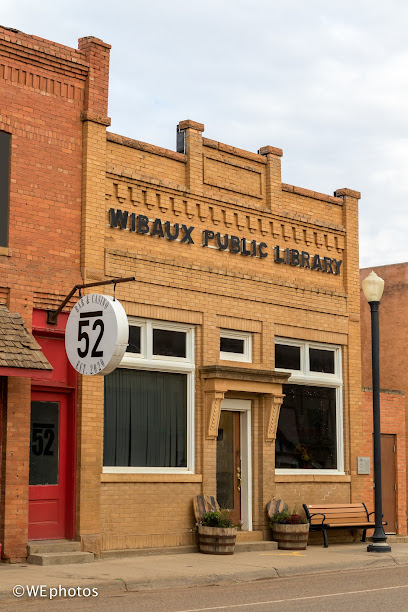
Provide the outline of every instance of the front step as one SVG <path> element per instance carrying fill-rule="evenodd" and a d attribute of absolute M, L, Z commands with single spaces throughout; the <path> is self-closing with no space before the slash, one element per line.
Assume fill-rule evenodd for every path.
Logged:
<path fill-rule="evenodd" d="M 27 562 L 38 565 L 58 565 L 80 563 L 88 563 L 94 561 L 94 553 L 81 552 L 81 543 L 76 541 L 62 540 L 44 540 L 40 541 L 29 541 L 27 548 Z"/>
<path fill-rule="evenodd" d="M 28 556 L 33 555 L 48 553 L 61 552 L 81 552 L 81 542 L 73 541 L 62 539 L 59 540 L 44 540 L 30 541 L 28 542 L 27 551 Z"/>
<path fill-rule="evenodd" d="M 253 531 L 239 530 L 240 531 L 237 531 L 236 543 L 241 542 L 254 541 L 258 542 L 264 540 L 264 536 L 263 531 Z"/>
<path fill-rule="evenodd" d="M 59 552 L 36 554 L 29 555 L 27 559 L 28 563 L 45 566 L 56 565 L 73 564 L 90 563 L 94 561 L 94 553 L 79 552 Z"/>

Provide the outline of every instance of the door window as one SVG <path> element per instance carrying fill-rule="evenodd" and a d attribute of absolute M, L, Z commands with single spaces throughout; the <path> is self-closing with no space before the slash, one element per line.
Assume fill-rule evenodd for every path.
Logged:
<path fill-rule="evenodd" d="M 59 460 L 58 456 L 59 420 L 59 410 L 60 406 L 59 402 L 32 402 L 31 407 L 31 429 L 29 485 L 54 485 L 58 484 L 58 474 Z"/>

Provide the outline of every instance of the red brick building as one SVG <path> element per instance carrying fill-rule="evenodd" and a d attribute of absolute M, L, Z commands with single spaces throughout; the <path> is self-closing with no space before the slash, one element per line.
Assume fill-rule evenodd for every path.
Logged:
<path fill-rule="evenodd" d="M 360 269 L 360 282 L 373 270 L 386 282 L 379 310 L 380 340 L 380 362 L 382 465 L 383 515 L 388 524 L 385 531 L 407 534 L 407 428 L 406 399 L 408 391 L 406 344 L 408 340 L 408 328 L 404 307 L 405 295 L 408 295 L 408 263 L 403 263 Z M 361 328 L 363 397 L 362 408 L 364 428 L 363 443 L 361 449 L 362 455 L 372 458 L 372 435 L 373 431 L 372 406 L 371 351 L 371 329 L 370 308 L 364 295 L 361 290 Z M 372 477 L 366 483 L 365 499 L 373 498 Z"/>
<path fill-rule="evenodd" d="M 3 359 L 0 363 L 1 403 L 1 452 L 0 538 L 3 544 L 2 557 L 14 561 L 26 558 L 27 540 L 48 534 L 52 537 L 73 537 L 75 529 L 76 443 L 76 378 L 65 357 L 64 340 L 65 313 L 60 316 L 56 326 L 46 324 L 46 310 L 56 308 L 74 285 L 81 282 L 81 217 L 83 174 L 86 170 L 87 138 L 90 123 L 103 121 L 106 125 L 109 60 L 109 46 L 95 38 L 81 39 L 77 50 L 6 28 L 0 27 L 0 137 L 1 157 L 0 190 L 0 302 L 13 317 L 17 312 L 43 349 L 43 353 L 54 368 L 51 376 L 44 370 L 29 369 L 24 359 L 14 359 L 7 338 L 3 338 Z M 30 457 L 42 450 L 55 458 L 56 432 L 66 437 L 67 452 L 59 461 L 60 475 L 50 477 L 58 480 L 59 486 L 33 486 L 49 482 L 49 477 L 29 469 Z M 42 418 L 42 409 L 47 406 L 56 409 L 55 419 L 60 419 L 60 426 Z M 32 400 L 35 407 L 30 431 L 30 405 Z M 46 471 L 54 469 L 51 464 L 43 464 Z M 36 350 L 34 340 L 30 340 L 34 354 Z M 86 208 L 86 193 L 83 201 Z"/>

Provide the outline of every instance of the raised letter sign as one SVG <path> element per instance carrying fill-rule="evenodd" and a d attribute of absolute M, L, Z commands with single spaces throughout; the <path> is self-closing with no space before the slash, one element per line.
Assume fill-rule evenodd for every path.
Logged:
<path fill-rule="evenodd" d="M 91 294 L 85 296 L 78 301 L 73 308 L 68 319 L 65 334 L 65 345 L 68 358 L 75 370 L 84 375 L 105 375 L 113 371 L 119 364 L 126 350 L 128 343 L 129 329 L 127 317 L 122 305 L 111 297 L 98 294 Z"/>

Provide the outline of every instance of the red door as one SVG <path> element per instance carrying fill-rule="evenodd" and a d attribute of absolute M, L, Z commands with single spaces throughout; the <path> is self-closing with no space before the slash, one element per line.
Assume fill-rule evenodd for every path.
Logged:
<path fill-rule="evenodd" d="M 43 539 L 57 539 L 66 537 L 67 498 L 67 398 L 65 394 L 40 391 L 32 391 L 31 412 L 30 467 L 29 480 L 29 527 L 28 536 L 30 540 Z"/>

